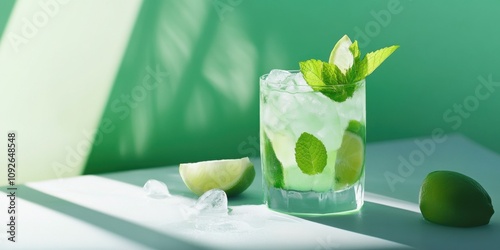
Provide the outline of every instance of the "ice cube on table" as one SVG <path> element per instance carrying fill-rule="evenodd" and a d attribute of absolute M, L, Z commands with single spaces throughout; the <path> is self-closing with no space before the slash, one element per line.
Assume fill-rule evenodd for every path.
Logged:
<path fill-rule="evenodd" d="M 157 199 L 161 199 L 166 198 L 171 196 L 171 195 L 166 184 L 160 181 L 153 179 L 151 179 L 147 181 L 143 187 L 143 189 L 149 197 Z"/>
<path fill-rule="evenodd" d="M 222 190 L 218 189 L 213 189 L 204 193 L 198 200 L 195 205 L 190 208 L 195 211 L 192 214 L 192 212 L 187 222 L 192 224 L 194 228 L 200 231 L 204 231 L 214 233 L 214 232 L 219 233 L 229 232 L 233 233 L 238 232 L 245 232 L 251 229 L 250 225 L 246 222 L 242 220 L 242 218 L 237 216 L 235 217 L 228 212 L 232 211 L 228 207 L 228 202 L 226 193 Z"/>
<path fill-rule="evenodd" d="M 193 208 L 197 211 L 199 215 L 228 215 L 228 202 L 226 193 L 222 190 L 218 189 L 211 189 L 203 194 L 197 201 Z"/>

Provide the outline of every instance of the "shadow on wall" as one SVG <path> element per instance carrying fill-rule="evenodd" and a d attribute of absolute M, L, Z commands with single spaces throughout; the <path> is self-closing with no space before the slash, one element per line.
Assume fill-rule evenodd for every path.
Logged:
<path fill-rule="evenodd" d="M 251 41 L 245 31 L 241 17 L 232 13 L 241 3 L 233 0 L 233 5 L 218 5 L 209 1 L 149 1 L 144 2 L 135 24 L 129 43 L 95 136 L 94 143 L 85 168 L 85 174 L 158 166 L 183 162 L 242 156 L 237 147 L 250 134 L 257 136 L 258 121 L 258 65 L 262 64 L 256 50 L 255 44 L 263 41 Z"/>

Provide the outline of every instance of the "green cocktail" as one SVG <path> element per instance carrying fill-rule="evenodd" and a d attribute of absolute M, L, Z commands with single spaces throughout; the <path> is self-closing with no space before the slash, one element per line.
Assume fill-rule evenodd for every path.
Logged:
<path fill-rule="evenodd" d="M 366 127 L 365 77 L 369 74 L 389 55 L 398 47 L 389 47 L 379 51 L 385 52 L 384 59 L 376 58 L 378 62 L 374 65 L 369 53 L 362 61 L 356 42 L 352 43 L 346 35 L 337 43 L 330 57 L 330 63 L 313 60 L 300 63 L 300 71 L 273 70 L 260 78 L 260 117 L 261 151 L 265 201 L 270 208 L 279 211 L 291 213 L 318 214 L 336 213 L 360 209 L 363 203 Z"/>

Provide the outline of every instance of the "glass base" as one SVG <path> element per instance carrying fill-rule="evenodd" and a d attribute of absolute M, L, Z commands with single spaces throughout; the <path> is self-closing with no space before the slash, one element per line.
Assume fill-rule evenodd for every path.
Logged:
<path fill-rule="evenodd" d="M 356 211 L 360 209 L 363 205 L 364 191 L 362 182 L 358 182 L 349 188 L 341 191 L 337 191 L 331 190 L 324 192 L 287 190 L 270 187 L 265 190 L 265 199 L 268 207 L 273 210 L 280 212 L 301 215 L 321 215 L 342 213 Z"/>

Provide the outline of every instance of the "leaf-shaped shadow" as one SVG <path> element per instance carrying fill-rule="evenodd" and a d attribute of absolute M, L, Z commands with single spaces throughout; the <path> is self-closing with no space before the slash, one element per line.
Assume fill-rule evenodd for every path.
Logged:
<path fill-rule="evenodd" d="M 256 73 L 255 65 L 256 59 L 256 49 L 243 32 L 240 26 L 235 21 L 224 25 L 219 26 L 217 30 L 217 35 L 204 61 L 203 70 L 203 74 L 220 93 L 233 104 L 242 110 L 248 109 L 253 97 L 257 93 L 255 88 L 257 79 L 253 79 Z"/>
<path fill-rule="evenodd" d="M 109 129 L 105 131 L 98 131 L 95 136 L 100 138 L 100 143 L 93 146 L 86 165 L 84 174 L 121 170 L 162 164 L 164 153 L 158 153 L 165 138 L 165 128 L 175 131 L 175 119 L 168 117 L 168 112 L 177 109 L 175 102 L 178 91 L 183 91 L 179 87 L 193 58 L 194 47 L 199 46 L 199 37 L 203 35 L 202 31 L 209 11 L 210 3 L 189 1 L 168 1 L 146 0 L 142 5 L 130 38 L 101 119 L 101 127 L 106 123 Z"/>
<path fill-rule="evenodd" d="M 242 21 L 236 17 L 233 22 L 220 22 L 217 13 L 209 2 L 148 0 L 143 3 L 101 120 L 111 124 L 113 129 L 105 133 L 101 133 L 102 139 L 100 145 L 94 145 L 86 165 L 85 174 L 164 165 L 187 160 L 192 161 L 227 154 L 235 134 L 240 133 L 234 127 L 245 126 L 248 122 L 240 119 L 252 105 L 258 90 L 255 72 L 257 55 L 255 47 L 241 29 Z M 216 148 L 200 141 L 216 141 L 225 146 Z"/>

